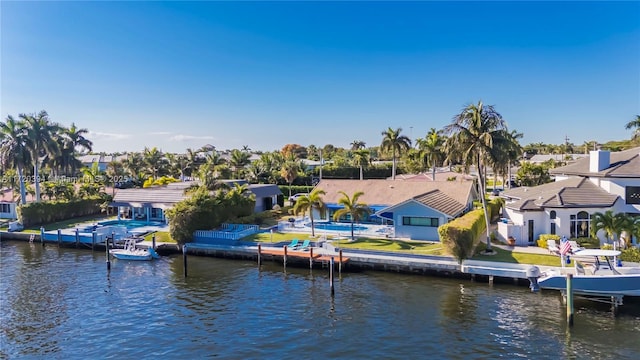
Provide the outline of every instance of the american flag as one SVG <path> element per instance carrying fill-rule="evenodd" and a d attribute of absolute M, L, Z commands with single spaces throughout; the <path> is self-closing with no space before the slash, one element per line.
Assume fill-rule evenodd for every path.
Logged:
<path fill-rule="evenodd" d="M 571 250 L 571 245 L 568 240 L 564 240 L 561 242 L 560 251 L 562 255 L 564 255 L 568 254 Z"/>

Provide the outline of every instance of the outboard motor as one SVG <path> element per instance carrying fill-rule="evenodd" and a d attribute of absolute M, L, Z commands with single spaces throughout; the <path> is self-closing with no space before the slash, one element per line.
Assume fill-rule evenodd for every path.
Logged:
<path fill-rule="evenodd" d="M 530 266 L 526 271 L 526 276 L 530 282 L 530 288 L 532 292 L 538 292 L 540 289 L 538 282 L 538 278 L 540 277 L 540 269 L 536 266 Z"/>

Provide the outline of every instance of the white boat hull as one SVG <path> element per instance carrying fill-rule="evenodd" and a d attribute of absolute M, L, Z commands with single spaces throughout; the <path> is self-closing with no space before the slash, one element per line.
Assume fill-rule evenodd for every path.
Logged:
<path fill-rule="evenodd" d="M 155 259 L 159 257 L 155 250 L 151 249 L 144 250 L 142 249 L 117 249 L 111 251 L 111 255 L 115 258 L 120 260 L 143 261 L 149 261 Z"/>
<path fill-rule="evenodd" d="M 629 274 L 625 275 L 574 275 L 572 283 L 573 292 L 578 294 L 591 295 L 613 295 L 636 296 L 640 296 L 640 274 Z M 538 281 L 540 288 L 545 289 L 566 290 L 566 275 L 553 274 L 545 277 L 541 277 Z"/>

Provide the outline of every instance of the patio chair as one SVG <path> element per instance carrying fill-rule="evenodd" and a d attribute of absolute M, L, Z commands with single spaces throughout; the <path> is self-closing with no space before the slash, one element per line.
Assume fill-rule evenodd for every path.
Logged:
<path fill-rule="evenodd" d="M 559 255 L 560 254 L 560 250 L 557 245 L 555 240 L 547 240 L 547 247 L 550 253 Z"/>
<path fill-rule="evenodd" d="M 299 245 L 299 241 L 296 237 L 296 239 L 293 239 L 290 244 L 286 245 L 286 247 L 290 250 L 296 250 Z"/>
<path fill-rule="evenodd" d="M 300 246 L 296 248 L 296 250 L 301 251 L 305 251 L 309 250 L 310 245 L 310 241 L 311 240 L 307 239 L 303 241 L 303 242 Z"/>
<path fill-rule="evenodd" d="M 578 245 L 579 244 L 575 241 L 569 241 L 569 242 L 571 246 L 571 253 L 575 254 L 575 253 L 579 251 L 584 250 L 584 248 Z"/>

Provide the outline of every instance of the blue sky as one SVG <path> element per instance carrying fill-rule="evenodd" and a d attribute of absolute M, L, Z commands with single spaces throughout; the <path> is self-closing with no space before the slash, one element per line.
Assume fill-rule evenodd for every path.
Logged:
<path fill-rule="evenodd" d="M 466 104 L 479 101 L 494 105 L 512 129 L 524 133 L 523 145 L 533 142 L 562 143 L 566 135 L 575 145 L 590 140 L 604 141 L 628 139 L 632 133 L 623 126 L 640 112 L 640 2 L 156 2 L 1 2 L 1 16 L 1 116 L 47 110 L 52 120 L 68 126 L 72 122 L 91 131 L 95 151 L 137 151 L 154 146 L 173 153 L 210 144 L 221 150 L 248 146 L 254 150 L 272 151 L 288 143 L 347 146 L 354 140 L 364 140 L 368 146 L 380 145 L 382 130 L 401 127 L 410 138 L 423 137 L 430 128 L 443 128 Z"/>

